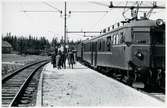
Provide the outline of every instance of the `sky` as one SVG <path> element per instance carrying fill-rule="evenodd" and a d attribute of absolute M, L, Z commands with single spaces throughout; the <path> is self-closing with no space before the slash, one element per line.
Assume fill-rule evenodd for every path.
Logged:
<path fill-rule="evenodd" d="M 32 0 L 34 1 L 28 0 L 4 0 L 1 2 L 2 6 L 2 33 L 5 34 L 5 33 L 10 32 L 15 35 L 20 36 L 28 36 L 30 34 L 37 37 L 45 36 L 49 41 L 51 41 L 53 37 L 57 37 L 58 39 L 62 38 L 63 35 L 64 37 L 64 2 L 59 0 Z M 67 30 L 70 31 L 101 31 L 102 29 L 112 25 L 125 19 L 122 15 L 122 13 L 124 9 L 110 9 L 106 6 L 109 5 L 109 0 L 108 1 L 98 0 L 89 1 L 85 0 L 85 1 L 81 0 L 77 1 L 71 0 L 67 2 L 67 14 L 68 12 L 67 21 Z M 151 19 L 159 19 L 157 18 L 165 19 L 165 9 L 163 10 L 154 10 L 150 18 Z M 74 34 L 68 33 L 67 35 L 69 40 L 83 40 L 87 38 L 82 35 L 84 34 Z M 108 11 L 110 12 L 96 13 L 75 13 L 72 11 Z M 58 12 L 26 12 L 28 13 L 23 12 L 23 10 L 28 11 L 57 11 L 56 9 L 62 10 L 63 13 L 61 14 Z M 127 1 L 114 1 L 113 4 L 116 5 L 125 5 Z M 158 4 L 158 5 L 163 6 L 165 6 L 165 0 L 161 0 Z M 97 34 L 85 34 L 88 36 L 96 36 L 100 34 L 95 33 Z M 151 2 L 147 2 L 149 1 L 143 3 L 143 5 L 151 5 Z M 125 17 L 130 17 L 130 11 L 125 14 L 127 16 Z M 135 3 L 129 2 L 128 1 L 128 5 L 132 5 Z M 54 8 L 51 7 L 46 4 L 51 4 Z M 71 14 L 69 14 L 69 11 L 71 11 Z M 144 13 L 140 13 L 140 15 L 142 14 Z M 141 10 L 144 11 L 146 10 Z"/>

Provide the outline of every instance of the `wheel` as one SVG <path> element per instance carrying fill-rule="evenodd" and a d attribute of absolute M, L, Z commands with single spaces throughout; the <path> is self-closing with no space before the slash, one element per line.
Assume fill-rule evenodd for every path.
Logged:
<path fill-rule="evenodd" d="M 135 79 L 133 71 L 127 71 L 127 83 L 129 86 L 133 86 L 132 85 L 134 81 L 134 77 Z"/>
<path fill-rule="evenodd" d="M 162 71 L 158 71 L 157 74 L 156 79 L 156 83 L 158 87 L 161 87 L 162 86 L 162 82 L 163 78 L 162 75 Z"/>
<path fill-rule="evenodd" d="M 145 90 L 146 89 L 151 88 L 153 85 L 154 84 L 152 80 L 152 70 L 146 70 L 144 77 Z"/>

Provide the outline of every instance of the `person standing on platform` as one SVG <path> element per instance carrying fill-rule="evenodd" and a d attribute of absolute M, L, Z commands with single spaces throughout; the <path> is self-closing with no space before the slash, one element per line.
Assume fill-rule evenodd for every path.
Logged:
<path fill-rule="evenodd" d="M 55 65 L 53 64 L 56 64 L 55 58 L 55 54 L 53 52 L 51 55 L 51 62 L 53 66 L 54 69 Z"/>
<path fill-rule="evenodd" d="M 76 59 L 76 51 L 73 51 L 74 57 L 74 63 L 75 65 L 77 60 Z"/>
<path fill-rule="evenodd" d="M 62 67 L 66 68 L 66 56 L 67 56 L 65 52 L 66 51 L 63 51 L 61 59 L 62 61 Z"/>
<path fill-rule="evenodd" d="M 68 59 L 69 67 L 70 69 L 70 64 L 73 70 L 74 59 L 74 55 L 71 49 L 68 54 Z"/>
<path fill-rule="evenodd" d="M 56 57 L 56 62 L 58 70 L 59 69 L 61 69 L 61 51 L 58 51 L 58 53 Z"/>
<path fill-rule="evenodd" d="M 53 68 L 57 66 L 56 64 L 56 60 L 57 50 L 56 47 L 54 53 L 52 53 L 51 58 L 51 63 L 53 64 Z"/>

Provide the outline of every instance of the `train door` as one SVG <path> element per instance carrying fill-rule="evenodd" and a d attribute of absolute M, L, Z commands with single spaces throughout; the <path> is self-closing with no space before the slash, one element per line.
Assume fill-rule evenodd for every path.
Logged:
<path fill-rule="evenodd" d="M 83 60 L 83 47 L 84 47 L 82 42 L 81 45 L 81 60 Z"/>
<path fill-rule="evenodd" d="M 93 66 L 96 66 L 97 62 L 97 42 L 92 43 L 94 44 L 93 47 Z"/>
<path fill-rule="evenodd" d="M 93 52 L 94 42 L 91 42 L 91 51 L 90 49 L 91 53 L 91 65 L 93 65 Z"/>

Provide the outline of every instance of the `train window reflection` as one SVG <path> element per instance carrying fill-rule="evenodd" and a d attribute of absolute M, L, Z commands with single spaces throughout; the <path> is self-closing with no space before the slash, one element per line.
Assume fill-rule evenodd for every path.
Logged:
<path fill-rule="evenodd" d="M 120 35 L 120 44 L 124 43 L 125 41 L 125 37 L 123 32 L 121 32 Z"/>

